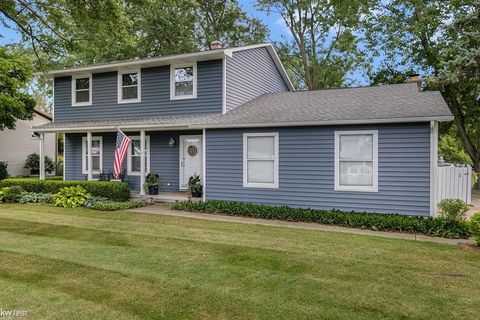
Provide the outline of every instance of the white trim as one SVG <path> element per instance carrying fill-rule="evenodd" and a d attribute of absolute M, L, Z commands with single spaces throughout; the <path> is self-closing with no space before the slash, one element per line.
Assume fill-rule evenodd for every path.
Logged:
<path fill-rule="evenodd" d="M 39 140 L 39 180 L 45 180 L 45 135 L 44 133 L 40 133 Z"/>
<path fill-rule="evenodd" d="M 202 162 L 202 170 L 203 190 L 202 197 L 203 201 L 206 201 L 206 186 L 207 182 L 206 173 L 206 131 L 204 128 L 202 131 L 203 138 L 202 141 L 202 149 L 203 153 Z"/>
<path fill-rule="evenodd" d="M 131 157 L 133 140 L 140 140 L 142 136 L 129 136 L 129 137 L 132 141 L 132 142 L 129 146 L 127 156 L 127 175 L 134 176 L 141 176 L 141 172 L 133 171 L 132 170 L 132 161 Z M 145 144 L 146 154 L 147 158 L 146 173 L 150 173 L 150 153 L 151 155 L 150 146 L 150 136 L 146 134 L 145 139 Z"/>
<path fill-rule="evenodd" d="M 430 216 L 435 217 L 437 212 L 437 201 L 436 197 L 438 190 L 438 179 L 437 175 L 438 157 L 438 122 L 432 121 L 430 123 Z"/>
<path fill-rule="evenodd" d="M 67 134 L 63 133 L 63 165 L 63 181 L 67 180 L 66 179 L 66 151 L 65 147 L 66 143 L 66 135 Z"/>
<path fill-rule="evenodd" d="M 91 106 L 93 98 L 92 97 L 92 89 L 93 85 L 92 78 L 92 74 L 79 74 L 77 75 L 73 75 L 71 79 L 71 105 L 76 107 L 77 106 Z M 78 79 L 82 79 L 84 78 L 88 78 L 89 80 L 89 101 L 87 102 L 83 102 L 77 103 L 76 100 L 76 80 Z M 82 89 L 82 91 L 86 91 L 86 89 Z"/>
<path fill-rule="evenodd" d="M 226 80 L 227 75 L 226 71 L 227 67 L 226 68 L 227 63 L 226 58 L 223 58 L 222 63 L 222 112 L 224 115 L 227 111 L 226 103 L 227 97 L 227 78 Z"/>
<path fill-rule="evenodd" d="M 188 190 L 188 186 L 186 188 L 182 186 L 182 180 L 184 172 L 184 166 L 182 166 L 182 164 L 184 156 L 184 139 L 187 138 L 200 138 L 202 141 L 202 149 L 204 144 L 202 135 L 180 135 L 179 138 L 180 142 L 179 143 L 179 190 Z M 204 168 L 203 166 L 204 162 L 203 155 L 204 150 L 202 150 L 202 156 L 201 163 L 202 167 L 201 170 L 202 174 L 204 172 Z M 199 177 L 201 178 L 201 182 L 204 183 L 204 177 Z"/>
<path fill-rule="evenodd" d="M 370 192 L 378 192 L 378 130 L 363 130 L 347 131 L 339 130 L 335 132 L 334 147 L 334 190 L 337 191 Z M 340 186 L 340 166 L 339 162 L 340 138 L 341 135 L 373 135 L 373 170 L 372 174 L 373 186 Z"/>
<path fill-rule="evenodd" d="M 103 168 L 103 137 L 101 136 L 92 136 L 92 141 L 97 140 L 101 141 L 100 142 L 100 155 L 99 166 L 100 166 L 99 170 L 94 170 L 93 169 L 92 174 L 99 174 L 102 172 Z M 88 172 L 86 169 L 87 156 L 86 151 L 87 143 L 86 145 L 87 137 L 88 136 L 83 136 L 82 139 L 82 174 L 88 174 Z M 64 173 L 65 171 L 65 164 L 64 166 Z M 64 159 L 64 164 L 65 162 L 65 157 Z M 64 152 L 65 154 L 65 150 L 64 148 Z"/>
<path fill-rule="evenodd" d="M 120 125 L 123 131 L 138 131 L 139 129 L 146 128 L 158 130 L 189 129 L 204 129 L 227 128 L 250 128 L 273 127 L 291 127 L 314 126 L 335 125 L 358 124 L 377 124 L 400 123 L 426 122 L 435 121 L 449 121 L 453 120 L 453 116 L 438 116 L 434 117 L 397 118 L 375 119 L 352 120 L 322 121 L 276 122 L 254 123 L 222 124 L 214 124 L 210 125 L 206 124 L 164 124 L 149 124 Z M 119 125 L 111 125 L 109 126 L 85 127 L 80 127 L 70 128 L 66 127 L 56 128 L 32 128 L 31 131 L 36 132 L 76 132 L 81 133 L 87 130 L 96 131 L 116 131 Z"/>
<path fill-rule="evenodd" d="M 170 67 L 170 100 L 175 100 L 196 99 L 197 97 L 197 63 L 194 61 L 190 63 L 176 64 L 172 64 Z M 182 68 L 187 68 L 192 66 L 193 70 L 193 93 L 190 95 L 175 96 L 175 69 Z"/>
<path fill-rule="evenodd" d="M 135 103 L 141 102 L 141 69 L 127 69 L 123 70 L 119 70 L 117 73 L 117 104 Z M 123 99 L 122 92 L 122 75 L 127 74 L 131 74 L 133 73 L 137 73 L 138 75 L 137 94 L 137 98 L 133 99 Z M 131 86 L 129 87 L 133 87 L 135 86 Z"/>
<path fill-rule="evenodd" d="M 261 133 L 243 133 L 243 188 L 279 188 L 279 132 L 269 132 L 265 133 L 263 132 Z M 248 137 L 274 137 L 274 155 L 273 159 L 269 159 L 274 161 L 274 183 L 252 183 L 248 182 Z"/>

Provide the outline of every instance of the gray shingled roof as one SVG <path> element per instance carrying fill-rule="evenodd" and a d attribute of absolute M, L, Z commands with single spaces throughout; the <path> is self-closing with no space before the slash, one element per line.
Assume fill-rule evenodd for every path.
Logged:
<path fill-rule="evenodd" d="M 225 114 L 202 115 L 192 116 L 174 116 L 150 118 L 90 121 L 52 122 L 35 128 L 38 129 L 101 127 L 123 126 L 154 127 L 183 126 L 191 128 L 196 128 L 244 126 L 281 125 L 361 123 L 384 122 L 401 122 L 426 120 L 451 120 L 451 114 L 445 102 L 440 93 L 431 91 L 419 92 L 415 83 L 387 85 L 371 87 L 348 88 L 276 93 L 265 94 Z"/>

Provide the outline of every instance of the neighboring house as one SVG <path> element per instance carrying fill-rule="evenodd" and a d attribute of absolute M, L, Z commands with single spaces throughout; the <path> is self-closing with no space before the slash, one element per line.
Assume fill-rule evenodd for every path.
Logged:
<path fill-rule="evenodd" d="M 18 120 L 14 130 L 10 130 L 6 129 L 0 132 L 0 161 L 5 161 L 8 165 L 8 171 L 11 177 L 12 176 L 30 175 L 30 171 L 24 168 L 26 159 L 29 154 L 35 153 L 39 154 L 39 143 L 38 139 L 32 136 L 31 126 L 37 126 L 50 123 L 52 120 L 51 116 L 39 111 L 35 110 L 34 115 L 32 120 Z M 45 155 L 50 157 L 54 162 L 56 159 L 56 137 L 55 133 L 45 134 Z"/>
<path fill-rule="evenodd" d="M 127 181 L 135 192 L 141 192 L 145 172 L 154 171 L 163 178 L 163 192 L 186 191 L 188 178 L 199 173 L 204 185 L 204 199 L 236 200 L 275 205 L 407 214 L 428 216 L 434 214 L 435 202 L 434 196 L 437 149 L 438 122 L 452 120 L 451 114 L 439 92 L 419 92 L 416 83 L 370 87 L 293 92 L 293 87 L 272 45 L 262 44 L 237 48 L 219 49 L 189 54 L 112 63 L 52 71 L 47 75 L 55 81 L 55 122 L 35 127 L 38 133 L 65 133 L 65 179 L 95 179 L 100 172 L 112 172 L 116 129 L 120 128 L 135 141 L 135 147 L 130 148 L 125 165 L 127 169 Z M 145 148 L 145 163 L 141 161 L 141 148 Z M 88 155 L 88 140 L 92 148 Z"/>

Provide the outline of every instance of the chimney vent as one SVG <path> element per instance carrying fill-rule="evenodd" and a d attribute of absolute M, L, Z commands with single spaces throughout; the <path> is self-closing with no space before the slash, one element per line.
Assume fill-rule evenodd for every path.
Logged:
<path fill-rule="evenodd" d="M 409 75 L 411 84 L 412 83 L 416 83 L 418 91 L 421 91 L 422 89 L 422 82 L 419 74 L 412 74 L 410 75 Z"/>
<path fill-rule="evenodd" d="M 221 41 L 217 40 L 214 41 L 213 42 L 212 40 L 211 45 L 210 44 L 212 50 L 221 49 L 223 48 L 223 45 Z"/>

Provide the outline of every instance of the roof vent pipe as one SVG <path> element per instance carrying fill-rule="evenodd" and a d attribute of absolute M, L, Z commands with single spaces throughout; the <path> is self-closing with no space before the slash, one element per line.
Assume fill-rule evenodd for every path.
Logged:
<path fill-rule="evenodd" d="M 221 49 L 223 48 L 223 45 L 221 41 L 217 40 L 211 42 L 210 46 L 212 50 Z"/>
<path fill-rule="evenodd" d="M 422 82 L 419 74 L 411 74 L 410 76 L 409 74 L 410 82 L 415 84 L 416 82 L 418 91 L 421 91 L 422 89 Z"/>

